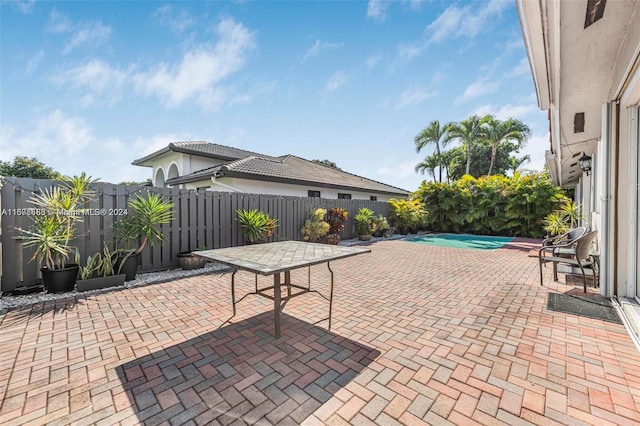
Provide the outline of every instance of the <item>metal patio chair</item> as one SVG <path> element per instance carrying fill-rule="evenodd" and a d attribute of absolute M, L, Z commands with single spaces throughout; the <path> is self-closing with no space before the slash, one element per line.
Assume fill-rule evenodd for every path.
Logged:
<path fill-rule="evenodd" d="M 587 273 L 584 268 L 590 268 L 593 274 L 594 280 L 594 286 L 597 286 L 598 278 L 597 264 L 593 256 L 592 245 L 597 235 L 597 231 L 593 231 L 587 233 L 576 239 L 571 244 L 547 245 L 539 249 L 540 284 L 543 285 L 543 265 L 547 263 L 552 263 L 554 276 L 554 281 L 558 281 L 557 270 L 557 265 L 562 264 L 580 268 L 583 280 L 583 289 L 586 294 L 586 281 Z"/>
<path fill-rule="evenodd" d="M 544 239 L 542 243 L 543 247 L 546 246 L 557 246 L 570 245 L 577 239 L 581 237 L 587 233 L 587 227 L 576 227 L 561 235 L 552 237 L 548 237 Z"/>

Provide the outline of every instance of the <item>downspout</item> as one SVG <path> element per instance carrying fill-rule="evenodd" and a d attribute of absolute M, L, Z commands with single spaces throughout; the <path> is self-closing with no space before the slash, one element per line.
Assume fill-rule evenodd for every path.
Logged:
<path fill-rule="evenodd" d="M 222 183 L 216 180 L 216 176 L 212 176 L 211 178 L 211 182 L 215 185 L 222 186 L 220 187 L 226 188 L 230 191 L 228 192 L 235 192 L 242 193 L 246 191 L 243 191 L 230 185 Z"/>
<path fill-rule="evenodd" d="M 618 294 L 617 278 L 618 264 L 618 205 L 619 189 L 618 185 L 619 181 L 619 166 L 620 160 L 619 156 L 620 134 L 620 104 L 618 99 L 615 104 L 616 111 L 615 112 L 616 121 L 615 128 L 615 167 L 614 182 L 615 194 L 614 192 L 613 221 L 612 262 L 613 269 L 612 273 L 613 279 L 613 294 L 616 298 Z"/>

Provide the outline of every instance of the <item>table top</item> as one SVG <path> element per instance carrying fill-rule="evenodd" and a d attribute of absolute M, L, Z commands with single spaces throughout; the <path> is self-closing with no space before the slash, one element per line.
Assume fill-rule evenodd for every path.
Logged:
<path fill-rule="evenodd" d="M 302 267 L 323 263 L 334 260 L 371 252 L 368 248 L 350 247 L 294 241 L 285 241 L 281 242 L 268 243 L 193 252 L 193 254 L 240 269 L 263 275 L 269 275 Z"/>

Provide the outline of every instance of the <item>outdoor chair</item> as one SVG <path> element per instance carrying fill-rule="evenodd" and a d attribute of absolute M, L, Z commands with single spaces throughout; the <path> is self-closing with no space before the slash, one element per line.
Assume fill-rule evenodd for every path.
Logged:
<path fill-rule="evenodd" d="M 557 265 L 562 264 L 580 268 L 582 274 L 584 291 L 586 294 L 586 281 L 587 271 L 591 270 L 594 278 L 594 287 L 598 282 L 597 267 L 592 250 L 592 245 L 597 235 L 597 231 L 593 231 L 583 235 L 572 242 L 568 244 L 563 244 L 543 246 L 539 251 L 540 283 L 542 287 L 543 283 L 543 264 L 548 263 L 552 263 L 554 276 L 554 281 L 558 281 L 557 270 Z M 587 267 L 591 268 L 585 271 Z"/>
<path fill-rule="evenodd" d="M 576 227 L 561 235 L 552 237 L 548 237 L 544 239 L 542 243 L 543 247 L 546 246 L 555 246 L 571 244 L 577 239 L 587 233 L 587 229 L 584 227 Z"/>

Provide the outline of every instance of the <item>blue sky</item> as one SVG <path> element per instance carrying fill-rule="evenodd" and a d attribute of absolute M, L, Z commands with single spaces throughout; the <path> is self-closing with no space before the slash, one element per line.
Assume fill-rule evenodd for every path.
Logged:
<path fill-rule="evenodd" d="M 107 182 L 151 178 L 151 169 L 131 165 L 132 161 L 178 140 L 204 140 L 270 155 L 292 154 L 308 159 L 329 159 L 346 171 L 413 191 L 426 176 L 415 174 L 414 168 L 431 150 L 416 154 L 413 139 L 431 120 L 458 121 L 476 113 L 518 118 L 530 126 L 534 134 L 523 154 L 530 154 L 532 161 L 524 167 L 541 170 L 548 141 L 547 115 L 538 109 L 514 1 L 448 1 L 222 2 L 61 2 L 5 1 L 1 3 L 0 158 L 6 162 L 18 155 L 35 157 L 68 176 L 84 171 Z"/>

